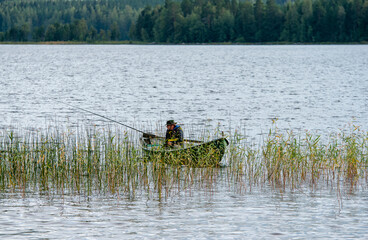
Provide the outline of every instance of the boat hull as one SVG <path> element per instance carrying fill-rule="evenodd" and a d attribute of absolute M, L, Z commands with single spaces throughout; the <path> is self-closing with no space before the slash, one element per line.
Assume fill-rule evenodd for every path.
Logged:
<path fill-rule="evenodd" d="M 149 161 L 160 162 L 172 165 L 184 165 L 200 167 L 219 166 L 225 152 L 226 147 L 229 143 L 226 138 L 221 138 L 212 141 L 188 147 L 175 149 L 169 148 L 151 148 L 144 144 L 143 151 L 145 160 Z"/>

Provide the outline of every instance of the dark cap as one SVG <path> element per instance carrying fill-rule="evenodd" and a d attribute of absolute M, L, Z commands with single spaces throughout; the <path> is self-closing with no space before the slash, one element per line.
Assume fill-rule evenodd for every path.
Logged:
<path fill-rule="evenodd" d="M 177 123 L 173 120 L 168 120 L 166 124 L 167 125 L 174 125 Z"/>

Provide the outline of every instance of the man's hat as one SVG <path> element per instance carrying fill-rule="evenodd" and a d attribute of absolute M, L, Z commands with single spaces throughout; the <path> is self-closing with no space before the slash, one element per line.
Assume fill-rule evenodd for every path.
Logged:
<path fill-rule="evenodd" d="M 173 120 L 168 120 L 166 124 L 167 125 L 173 125 L 177 123 Z"/>

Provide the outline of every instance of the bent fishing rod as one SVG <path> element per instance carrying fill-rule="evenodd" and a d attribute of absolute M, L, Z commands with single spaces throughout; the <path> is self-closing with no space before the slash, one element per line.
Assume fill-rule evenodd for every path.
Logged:
<path fill-rule="evenodd" d="M 115 120 L 99 114 L 97 113 L 95 113 L 86 109 L 72 105 L 71 105 L 67 103 L 56 101 L 58 102 L 73 108 L 78 109 L 82 111 L 87 112 L 91 114 L 95 115 L 110 121 L 121 125 L 123 126 L 131 129 L 144 134 L 151 135 L 156 137 L 160 137 L 152 134 L 149 134 L 140 130 L 130 126 L 122 123 Z"/>
<path fill-rule="evenodd" d="M 76 109 L 95 115 L 110 121 L 121 125 L 125 127 L 129 128 L 138 132 L 142 133 L 144 137 L 153 138 L 165 139 L 165 137 L 159 136 L 149 133 L 147 133 L 143 131 L 130 126 L 122 123 L 115 120 L 99 114 L 93 112 L 83 108 L 68 104 L 63 102 L 57 101 L 55 101 L 60 103 Z M 189 142 L 198 143 L 202 143 L 202 141 L 184 139 L 184 141 Z"/>

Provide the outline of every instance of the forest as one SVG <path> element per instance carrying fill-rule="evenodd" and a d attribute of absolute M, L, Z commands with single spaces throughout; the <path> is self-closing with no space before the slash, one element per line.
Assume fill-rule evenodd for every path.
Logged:
<path fill-rule="evenodd" d="M 368 0 L 305 0 L 289 1 L 284 4 L 279 4 L 274 0 L 261 0 L 240 2 L 233 0 L 184 0 L 180 2 L 166 1 L 164 5 L 153 8 L 147 7 L 141 12 L 137 20 L 131 28 L 130 37 L 134 40 L 149 42 L 188 43 L 235 42 L 300 42 L 304 43 L 335 42 L 360 42 L 368 40 Z"/>
<path fill-rule="evenodd" d="M 129 39 L 129 30 L 132 22 L 136 21 L 139 14 L 143 7 L 148 6 L 155 6 L 159 4 L 163 4 L 165 0 L 89 0 L 85 1 L 81 0 L 0 0 L 0 41 L 98 41 L 108 41 L 125 40 Z"/>
<path fill-rule="evenodd" d="M 293 1 L 275 0 L 131 0 L 14 0 L 0 0 L 0 41 L 16 42 L 62 41 L 80 41 L 84 42 L 117 41 L 127 40 L 140 42 L 153 43 L 251 43 L 273 42 L 300 43 L 315 43 L 330 42 L 334 43 L 363 42 L 368 41 L 368 0 L 297 0 Z"/>

